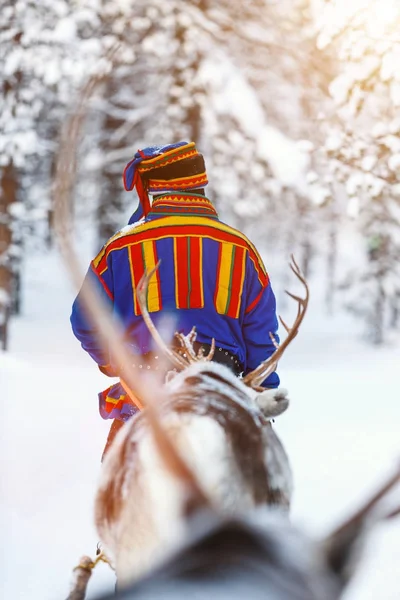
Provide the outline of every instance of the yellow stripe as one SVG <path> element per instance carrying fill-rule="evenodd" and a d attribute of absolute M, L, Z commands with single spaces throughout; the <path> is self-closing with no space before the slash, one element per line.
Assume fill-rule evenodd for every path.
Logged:
<path fill-rule="evenodd" d="M 128 234 L 129 235 L 131 234 L 134 227 L 127 229 L 128 228 L 124 228 L 124 229 L 117 232 L 108 240 L 99 253 L 93 260 L 93 263 L 96 269 L 102 259 L 108 248 L 111 243 L 117 239 L 121 237 L 123 237 Z"/>
<path fill-rule="evenodd" d="M 126 394 L 122 394 L 124 395 L 120 395 L 118 399 L 113 398 L 109 396 L 106 397 L 105 402 L 113 404 L 117 404 L 121 401 L 125 399 L 126 399 Z"/>
<path fill-rule="evenodd" d="M 132 261 L 131 252 L 128 251 L 128 256 L 130 268 L 131 281 L 132 289 L 133 304 L 135 312 L 135 315 L 139 314 L 138 311 L 138 305 L 136 301 L 135 284 L 134 273 Z"/>
<path fill-rule="evenodd" d="M 159 288 L 158 284 L 159 274 L 157 271 L 151 279 L 148 286 L 147 303 L 148 312 L 158 312 L 161 308 L 161 304 L 159 294 Z M 142 244 L 142 248 L 145 266 L 148 273 L 156 266 L 156 259 L 154 249 L 154 241 L 144 241 Z"/>
<path fill-rule="evenodd" d="M 227 308 L 229 289 L 233 248 L 233 244 L 223 243 L 221 246 L 221 256 L 220 267 L 218 275 L 217 288 L 216 307 L 218 314 L 226 314 Z"/>
<path fill-rule="evenodd" d="M 152 183 L 153 188 L 156 185 L 160 187 L 168 185 L 171 188 L 174 182 L 179 183 L 185 180 L 204 181 L 208 178 L 205 173 L 201 173 L 196 175 L 188 175 L 177 178 L 165 180 L 161 179 L 149 179 Z"/>

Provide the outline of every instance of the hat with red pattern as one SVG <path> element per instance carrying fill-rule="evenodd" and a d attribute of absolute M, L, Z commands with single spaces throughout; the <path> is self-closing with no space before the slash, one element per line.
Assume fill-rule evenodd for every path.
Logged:
<path fill-rule="evenodd" d="M 197 150 L 194 142 L 181 141 L 170 145 L 149 147 L 138 151 L 130 162 L 126 165 L 123 175 L 124 187 L 128 192 L 136 188 L 143 211 L 145 217 L 151 208 L 148 194 L 153 195 L 179 191 L 191 190 L 205 187 L 208 183 L 204 160 L 201 154 Z"/>

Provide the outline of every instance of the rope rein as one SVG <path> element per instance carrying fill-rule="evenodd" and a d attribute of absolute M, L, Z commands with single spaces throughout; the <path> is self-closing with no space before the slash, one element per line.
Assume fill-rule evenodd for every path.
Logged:
<path fill-rule="evenodd" d="M 92 572 L 99 562 L 103 562 L 108 564 L 112 570 L 115 570 L 110 561 L 98 544 L 96 554 L 95 560 L 93 560 L 88 556 L 81 557 L 78 565 L 73 568 L 73 581 L 71 590 L 67 600 L 85 600 L 87 587 L 92 575 Z"/>
<path fill-rule="evenodd" d="M 89 557 L 87 556 L 82 557 L 78 565 L 73 568 L 73 572 L 74 571 L 81 569 L 91 572 L 95 568 L 99 562 L 103 562 L 109 565 L 111 569 L 115 571 L 114 566 L 113 568 L 111 561 L 107 557 L 104 552 L 105 551 L 97 552 L 97 555 L 94 561 Z"/>

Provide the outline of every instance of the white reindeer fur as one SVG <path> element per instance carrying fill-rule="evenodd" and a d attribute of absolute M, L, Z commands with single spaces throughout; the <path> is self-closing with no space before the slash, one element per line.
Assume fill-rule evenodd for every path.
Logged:
<path fill-rule="evenodd" d="M 152 434 L 147 425 L 135 432 L 135 416 L 121 430 L 114 441 L 104 462 L 99 491 L 106 488 L 118 469 L 124 468 L 121 507 L 118 519 L 112 522 L 102 519 L 102 509 L 98 497 L 96 505 L 98 532 L 115 566 L 119 585 L 125 585 L 145 573 L 168 554 L 180 545 L 185 535 L 185 521 L 183 517 L 183 509 L 185 505 L 185 492 L 180 481 L 171 475 L 159 453 Z M 171 413 L 162 418 L 162 426 L 169 434 L 181 456 L 192 470 L 204 491 L 215 507 L 228 514 L 237 513 L 254 506 L 253 498 L 241 476 L 233 458 L 232 449 L 223 429 L 213 418 L 189 413 Z M 256 416 L 258 408 L 279 415 L 278 404 L 282 401 L 282 413 L 288 405 L 286 394 L 278 395 L 274 389 L 259 394 L 246 386 L 225 367 L 214 363 L 202 363 L 193 364 L 164 385 L 171 396 L 180 390 L 187 377 L 201 376 L 200 389 L 206 394 L 209 388 L 230 394 L 231 399 L 235 394 L 235 388 L 243 393 L 234 399 L 244 405 L 243 391 L 247 400 L 247 406 Z M 265 459 L 272 483 L 282 489 L 290 498 L 291 478 L 290 469 L 286 455 L 278 441 L 278 448 L 267 446 Z M 127 437 L 133 434 L 137 443 L 134 464 L 121 464 L 119 455 Z M 216 373 L 225 380 L 220 382 L 203 375 L 207 371 Z"/>
<path fill-rule="evenodd" d="M 288 408 L 289 404 L 288 391 L 282 387 L 278 389 L 270 389 L 257 393 L 255 400 L 256 403 L 266 418 L 273 418 L 278 416 L 284 412 Z"/>

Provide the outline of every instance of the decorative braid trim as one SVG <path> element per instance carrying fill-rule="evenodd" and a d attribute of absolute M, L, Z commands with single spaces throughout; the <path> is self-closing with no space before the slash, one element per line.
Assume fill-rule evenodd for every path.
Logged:
<path fill-rule="evenodd" d="M 174 194 L 172 195 L 166 195 L 154 200 L 151 209 L 151 213 L 161 214 L 162 213 L 182 213 L 186 211 L 189 214 L 201 214 L 209 215 L 214 217 L 218 216 L 217 211 L 209 199 L 204 196 L 199 195 L 181 194 Z"/>
<path fill-rule="evenodd" d="M 185 177 L 169 180 L 160 180 L 150 179 L 148 183 L 148 193 L 152 194 L 167 191 L 171 191 L 186 189 L 194 189 L 208 185 L 208 181 L 206 173 L 203 173 L 198 175 Z"/>
<path fill-rule="evenodd" d="M 140 164 L 138 171 L 141 173 L 157 168 L 165 166 L 172 163 L 192 157 L 198 155 L 198 152 L 193 142 L 188 144 L 174 149 L 161 155 L 147 160 L 143 160 Z"/>

